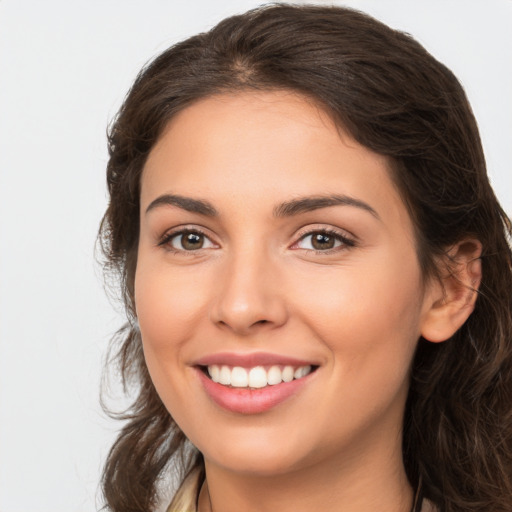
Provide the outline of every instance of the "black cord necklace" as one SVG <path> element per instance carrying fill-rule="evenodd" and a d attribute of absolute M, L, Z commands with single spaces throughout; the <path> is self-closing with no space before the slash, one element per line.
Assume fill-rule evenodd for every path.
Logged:
<path fill-rule="evenodd" d="M 421 477 L 420 477 L 415 495 L 415 496 L 411 510 L 411 512 L 421 512 L 423 500 L 422 483 Z"/>

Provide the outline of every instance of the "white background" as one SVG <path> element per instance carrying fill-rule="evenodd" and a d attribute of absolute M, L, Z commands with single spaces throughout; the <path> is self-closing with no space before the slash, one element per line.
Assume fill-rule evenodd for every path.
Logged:
<path fill-rule="evenodd" d="M 89 512 L 99 509 L 98 483 L 101 466 L 117 425 L 105 418 L 98 403 L 102 359 L 110 336 L 121 323 L 121 317 L 106 300 L 94 255 L 95 236 L 106 202 L 104 171 L 106 160 L 105 129 L 140 67 L 153 56 L 180 39 L 206 29 L 224 17 L 260 4 L 249 0 L 0 0 L 0 512 Z M 356 0 L 333 2 L 357 7 L 414 36 L 458 75 L 465 87 L 479 121 L 492 181 L 508 213 L 512 212 L 512 0 Z"/>

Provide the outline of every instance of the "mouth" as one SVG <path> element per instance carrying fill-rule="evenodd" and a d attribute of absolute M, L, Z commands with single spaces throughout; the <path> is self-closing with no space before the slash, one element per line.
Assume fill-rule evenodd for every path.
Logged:
<path fill-rule="evenodd" d="M 270 410 L 297 395 L 313 381 L 319 365 L 312 362 L 281 356 L 269 354 L 216 354 L 196 361 L 194 367 L 204 390 L 209 398 L 218 406 L 227 411 L 244 415 L 263 413 Z"/>
<path fill-rule="evenodd" d="M 234 388 L 242 388 L 255 390 L 290 382 L 301 379 L 315 371 L 319 367 L 314 365 L 302 365 L 298 366 L 286 365 L 278 365 L 264 366 L 260 365 L 248 368 L 240 366 L 234 366 L 214 364 L 199 366 L 199 368 L 210 380 L 223 386 Z"/>

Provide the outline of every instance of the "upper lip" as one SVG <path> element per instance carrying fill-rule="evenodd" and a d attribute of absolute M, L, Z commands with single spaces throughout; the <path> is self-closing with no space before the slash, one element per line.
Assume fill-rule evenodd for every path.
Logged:
<path fill-rule="evenodd" d="M 226 353 L 217 353 L 205 356 L 195 361 L 194 365 L 199 366 L 224 365 L 233 367 L 237 366 L 246 368 L 250 368 L 258 366 L 273 366 L 273 365 L 298 367 L 310 365 L 316 366 L 314 362 L 300 359 L 284 355 L 270 353 L 260 352 L 244 354 L 242 353 Z"/>

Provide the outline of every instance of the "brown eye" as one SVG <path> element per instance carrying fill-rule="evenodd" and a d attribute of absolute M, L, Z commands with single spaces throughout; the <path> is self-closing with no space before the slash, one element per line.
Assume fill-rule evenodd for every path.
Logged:
<path fill-rule="evenodd" d="M 204 236 L 199 234 L 193 233 L 190 233 L 181 235 L 181 243 L 182 247 L 186 250 L 194 250 L 202 248 L 204 241 Z"/>
<path fill-rule="evenodd" d="M 328 251 L 332 249 L 354 246 L 354 242 L 338 233 L 332 233 L 329 231 L 315 231 L 303 236 L 297 243 L 296 247 L 300 249 L 312 250 L 320 252 L 323 251 Z"/>
<path fill-rule="evenodd" d="M 328 234 L 322 233 L 316 233 L 311 236 L 311 244 L 314 249 L 319 250 L 324 250 L 334 248 L 336 240 L 334 236 Z"/>
<path fill-rule="evenodd" d="M 201 233 L 193 231 L 184 231 L 186 232 L 175 233 L 168 241 L 169 245 L 174 249 L 184 251 L 192 251 L 201 249 L 214 247 L 214 245 L 209 238 Z"/>

